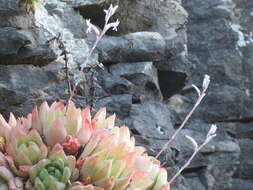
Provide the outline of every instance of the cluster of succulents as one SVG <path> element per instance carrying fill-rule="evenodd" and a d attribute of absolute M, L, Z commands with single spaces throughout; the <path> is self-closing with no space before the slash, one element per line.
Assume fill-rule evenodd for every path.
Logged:
<path fill-rule="evenodd" d="M 35 107 L 32 112 L 25 117 L 16 119 L 11 113 L 8 122 L 0 115 L 0 189 L 21 190 L 97 190 L 122 190 L 126 189 L 131 190 L 169 190 L 169 185 L 167 181 L 167 173 L 165 169 L 161 168 L 158 160 L 148 155 L 143 147 L 136 146 L 134 137 L 130 137 L 130 132 L 128 126 L 114 126 L 115 119 L 115 115 L 106 117 L 106 108 L 100 109 L 92 119 L 89 107 L 82 110 L 76 107 L 72 101 L 67 105 L 61 102 L 56 102 L 49 106 L 45 101 L 39 108 Z"/>

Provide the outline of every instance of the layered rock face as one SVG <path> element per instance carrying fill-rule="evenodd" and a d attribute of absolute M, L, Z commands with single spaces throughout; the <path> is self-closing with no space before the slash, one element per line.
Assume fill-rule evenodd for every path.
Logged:
<path fill-rule="evenodd" d="M 7 117 L 10 111 L 18 116 L 22 116 L 31 111 L 33 106 L 45 100 L 52 102 L 58 100 L 66 101 L 69 96 L 66 83 L 65 64 L 58 45 L 49 40 L 60 35 L 68 51 L 68 66 L 71 79 L 80 80 L 74 99 L 78 105 L 83 107 L 92 104 L 94 111 L 105 105 L 110 113 L 115 113 L 119 116 L 118 124 L 128 124 L 140 145 L 145 146 L 151 155 L 156 155 L 167 140 L 181 123 L 196 101 L 197 95 L 190 84 L 194 84 L 200 87 L 204 74 L 210 75 L 211 81 L 207 96 L 192 117 L 189 123 L 169 149 L 161 155 L 160 160 L 168 170 L 171 178 L 192 154 L 193 148 L 184 135 L 190 135 L 201 144 L 211 124 L 217 124 L 219 129 L 217 137 L 201 151 L 191 164 L 175 182 L 172 186 L 172 190 L 251 190 L 253 186 L 253 158 L 251 153 L 253 149 L 253 97 L 253 41 L 252 37 L 253 7 L 252 0 L 64 0 L 47 0 L 37 6 L 35 14 L 28 13 L 17 6 L 17 0 L 0 0 L 0 100 L 0 112 Z M 78 67 L 84 63 L 95 38 L 91 35 L 87 35 L 85 19 L 91 18 L 91 22 L 102 28 L 104 21 L 103 9 L 107 8 L 111 3 L 120 5 L 114 19 L 118 18 L 121 21 L 118 32 L 109 31 L 101 41 L 87 64 L 94 65 L 98 62 L 102 62 L 105 68 L 80 72 Z"/>

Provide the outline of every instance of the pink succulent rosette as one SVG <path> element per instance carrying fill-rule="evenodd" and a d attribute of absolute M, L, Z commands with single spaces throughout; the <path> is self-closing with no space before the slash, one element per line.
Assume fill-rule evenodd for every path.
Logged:
<path fill-rule="evenodd" d="M 150 189 L 156 190 L 169 189 L 167 182 L 167 173 L 165 169 L 161 169 L 159 161 L 145 154 L 145 149 L 141 147 L 136 147 L 134 138 L 130 136 L 129 127 L 123 126 L 121 127 L 114 127 L 110 130 L 100 129 L 94 132 L 89 142 L 85 147 L 81 157 L 84 161 L 80 170 L 80 175 L 83 181 L 87 184 L 93 184 L 96 186 L 102 187 L 105 189 Z"/>
<path fill-rule="evenodd" d="M 106 108 L 100 109 L 92 119 L 89 107 L 83 110 L 75 107 L 73 101 L 66 105 L 61 102 L 54 102 L 50 107 L 45 101 L 39 108 L 35 107 L 32 112 L 25 117 L 16 119 L 12 113 L 8 122 L 0 115 L 0 189 L 41 190 L 169 190 L 169 185 L 167 181 L 167 174 L 166 170 L 160 167 L 160 162 L 153 157 L 147 155 L 144 147 L 136 146 L 134 137 L 131 137 L 129 128 L 126 126 L 119 127 L 115 126 L 115 115 L 106 117 Z"/>

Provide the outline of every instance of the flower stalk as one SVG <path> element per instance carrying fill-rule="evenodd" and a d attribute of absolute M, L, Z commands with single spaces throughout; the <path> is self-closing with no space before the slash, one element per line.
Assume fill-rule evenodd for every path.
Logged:
<path fill-rule="evenodd" d="M 202 91 L 200 91 L 200 90 L 197 86 L 193 85 L 194 89 L 197 91 L 198 97 L 198 98 L 192 109 L 187 115 L 183 121 L 180 126 L 175 132 L 172 136 L 165 144 L 161 150 L 160 150 L 156 156 L 157 159 L 169 146 L 175 139 L 180 132 L 184 127 L 188 121 L 199 105 L 205 96 L 206 94 L 206 92 L 210 83 L 210 77 L 207 75 L 205 75 L 202 86 Z"/>
<path fill-rule="evenodd" d="M 94 51 L 97 46 L 99 42 L 108 30 L 112 28 L 112 30 L 117 31 L 117 28 L 120 23 L 121 22 L 117 19 L 115 22 L 109 23 L 110 18 L 115 14 L 117 8 L 118 8 L 117 4 L 116 6 L 114 6 L 111 4 L 108 10 L 104 10 L 105 14 L 105 24 L 103 30 L 101 31 L 94 25 L 90 22 L 90 19 L 86 19 L 86 23 L 88 27 L 86 31 L 86 33 L 89 33 L 94 32 L 96 36 L 96 39 L 92 47 L 87 56 L 85 61 L 81 66 L 81 71 L 83 71 L 86 66 L 87 63 L 90 57 Z M 104 65 L 98 64 L 102 66 L 100 67 L 103 68 L 103 66 Z"/>
<path fill-rule="evenodd" d="M 206 138 L 204 142 L 199 146 L 198 145 L 196 141 L 191 137 L 190 136 L 186 136 L 186 138 L 188 138 L 190 140 L 194 147 L 194 151 L 190 158 L 188 160 L 180 169 L 169 181 L 168 183 L 171 184 L 181 173 L 185 168 L 189 166 L 193 159 L 200 150 L 216 136 L 216 132 L 217 128 L 216 125 L 212 125 L 207 135 L 206 134 Z"/>

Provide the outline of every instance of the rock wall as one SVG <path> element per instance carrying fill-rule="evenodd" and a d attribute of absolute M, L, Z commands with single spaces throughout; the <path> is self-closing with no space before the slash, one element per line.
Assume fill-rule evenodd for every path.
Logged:
<path fill-rule="evenodd" d="M 139 144 L 145 146 L 151 155 L 155 155 L 180 124 L 195 102 L 196 94 L 190 84 L 201 85 L 204 74 L 211 75 L 211 84 L 206 98 L 194 114 L 187 126 L 169 149 L 161 155 L 160 160 L 168 170 L 171 177 L 192 153 L 193 148 L 183 135 L 189 135 L 193 137 L 200 143 L 212 123 L 217 124 L 219 128 L 217 137 L 201 151 L 191 164 L 176 181 L 172 186 L 172 190 L 251 190 L 253 186 L 253 158 L 251 154 L 253 150 L 253 108 L 252 98 L 253 88 L 252 78 L 253 68 L 253 44 L 252 33 L 253 5 L 252 0 L 122 0 L 47 0 L 38 5 L 35 15 L 27 13 L 17 6 L 17 0 L 0 0 L 0 112 L 7 118 L 10 111 L 19 116 L 29 113 L 33 106 L 45 100 L 50 102 L 58 100 L 66 101 L 68 97 L 65 75 L 64 62 L 56 43 L 46 43 L 60 33 L 68 52 L 68 65 L 71 79 L 81 79 L 74 99 L 78 105 L 83 107 L 92 104 L 95 110 L 105 105 L 109 112 L 115 112 L 119 118 L 117 123 L 129 125 Z M 86 26 L 85 19 L 88 18 L 99 27 L 103 27 L 104 16 L 103 9 L 108 7 L 110 3 L 118 4 L 119 8 L 114 19 L 118 18 L 121 22 L 118 32 L 109 31 L 99 44 L 96 51 L 90 59 L 89 64 L 94 64 L 98 61 L 104 64 L 105 70 L 96 70 L 93 79 L 90 72 L 80 73 L 78 69 L 80 65 L 84 63 L 94 38 L 86 34 Z M 90 88 L 90 84 L 94 85 L 96 94 Z"/>

